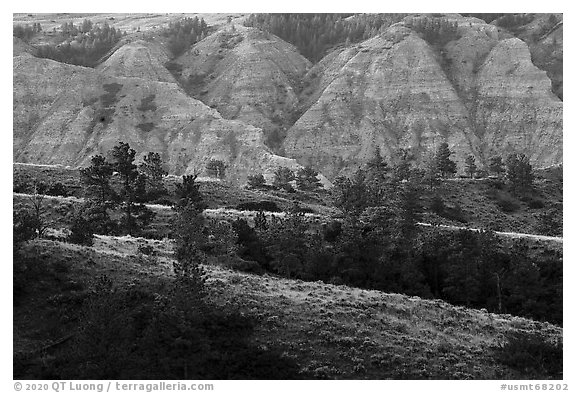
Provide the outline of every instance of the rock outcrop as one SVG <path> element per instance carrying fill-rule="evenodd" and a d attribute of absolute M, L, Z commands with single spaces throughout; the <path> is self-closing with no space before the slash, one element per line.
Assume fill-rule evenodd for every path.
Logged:
<path fill-rule="evenodd" d="M 120 141 L 128 142 L 138 153 L 138 159 L 149 151 L 160 152 L 171 174 L 202 172 L 210 159 L 219 159 L 228 163 L 227 178 L 236 182 L 244 182 L 247 175 L 260 172 L 269 177 L 278 166 L 301 167 L 294 160 L 273 155 L 263 142 L 263 134 L 260 129 L 242 122 L 224 119 L 217 111 L 186 95 L 177 84 L 133 77 L 117 77 L 93 69 L 69 65 L 25 55 L 14 57 L 14 129 L 13 152 L 15 161 L 76 166 L 87 165 L 92 155 L 105 153 Z"/>
<path fill-rule="evenodd" d="M 306 79 L 312 88 L 304 89 L 305 112 L 289 131 L 284 146 L 287 155 L 306 165 L 312 165 L 330 178 L 349 172 L 372 157 L 378 148 L 384 157 L 393 159 L 398 148 L 409 149 L 417 159 L 435 149 L 440 142 L 446 141 L 454 153 L 453 157 L 462 168 L 465 156 L 472 153 L 484 165 L 493 154 L 504 155 L 511 152 L 522 152 L 528 155 L 536 167 L 557 164 L 562 161 L 562 103 L 551 91 L 551 84 L 545 72 L 533 65 L 527 45 L 518 38 L 500 40 L 496 27 L 474 18 L 464 18 L 458 15 L 448 15 L 441 19 L 450 22 L 458 22 L 457 34 L 446 42 L 429 40 L 427 36 L 410 27 L 406 20 L 392 26 L 379 36 L 329 55 L 309 72 Z"/>

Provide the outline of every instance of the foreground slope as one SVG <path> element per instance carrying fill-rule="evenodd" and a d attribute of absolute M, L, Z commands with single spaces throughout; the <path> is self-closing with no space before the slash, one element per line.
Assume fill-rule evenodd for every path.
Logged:
<path fill-rule="evenodd" d="M 562 339 L 562 329 L 553 325 L 505 315 L 499 315 L 453 306 L 443 302 L 320 283 L 313 283 L 239 273 L 218 267 L 207 266 L 210 300 L 216 305 L 228 305 L 257 320 L 258 324 L 254 337 L 259 347 L 274 349 L 296 362 L 302 372 L 317 378 L 476 379 L 550 378 L 558 376 L 534 374 L 531 370 L 517 371 L 498 363 L 494 348 L 503 343 L 510 332 L 538 333 L 551 343 Z M 93 248 L 49 241 L 34 241 L 25 247 L 30 255 L 40 255 L 45 268 L 68 272 L 68 281 L 76 285 L 66 285 L 66 298 L 75 298 L 75 288 L 88 285 L 94 277 L 105 274 L 117 285 L 134 285 L 138 282 L 151 282 L 171 276 L 171 255 L 167 243 L 130 237 L 118 238 L 99 235 Z M 42 278 L 41 283 L 22 297 L 14 312 L 14 348 L 18 357 L 54 341 L 68 332 L 58 330 L 75 328 L 73 320 L 57 326 L 57 337 L 49 337 L 48 327 L 59 314 L 50 312 L 57 298 L 48 296 L 52 288 L 63 283 L 51 283 L 51 274 Z M 157 253 L 156 257 L 137 256 L 137 247 L 149 243 Z M 45 318 L 41 325 L 38 318 Z"/>
<path fill-rule="evenodd" d="M 329 55 L 309 72 L 306 79 L 313 88 L 305 90 L 303 100 L 306 111 L 288 132 L 284 145 L 287 154 L 304 164 L 311 164 L 331 178 L 346 172 L 373 157 L 378 148 L 385 157 L 393 158 L 397 148 L 409 148 L 418 159 L 443 141 L 447 141 L 454 152 L 453 159 L 462 163 L 468 154 L 474 154 L 481 164 L 486 164 L 491 156 L 519 152 L 526 153 L 536 167 L 542 167 L 562 163 L 562 101 L 551 92 L 551 83 L 545 72 L 533 65 L 528 45 L 517 38 L 501 37 L 496 27 L 478 19 L 449 15 L 441 18 L 426 16 L 411 16 L 389 28 L 381 34 L 360 44 L 339 50 Z M 435 35 L 423 29 L 429 19 L 444 23 L 459 23 L 456 31 L 442 30 Z"/>

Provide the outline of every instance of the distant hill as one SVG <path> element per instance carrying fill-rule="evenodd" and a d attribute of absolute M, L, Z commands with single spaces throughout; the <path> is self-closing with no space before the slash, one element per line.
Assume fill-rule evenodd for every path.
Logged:
<path fill-rule="evenodd" d="M 278 166 L 300 167 L 308 164 L 331 180 L 341 174 L 349 174 L 379 152 L 389 160 L 394 160 L 399 149 L 407 149 L 417 163 L 441 142 L 447 141 L 461 169 L 466 155 L 473 154 L 481 167 L 493 156 L 519 152 L 527 154 L 535 168 L 562 164 L 562 14 L 522 14 L 482 19 L 454 14 L 415 14 L 401 17 L 347 16 L 341 27 L 352 39 L 340 43 L 335 36 L 326 56 L 314 65 L 299 53 L 298 48 L 257 27 L 244 27 L 242 15 L 201 15 L 210 26 L 208 35 L 175 59 L 161 30 L 180 16 L 169 14 L 35 15 L 16 14 L 14 24 L 40 21 L 47 26 L 30 43 L 49 41 L 48 27 L 57 28 L 67 19 L 79 23 L 87 17 L 128 32 L 93 69 L 34 58 L 35 47 L 15 38 L 13 63 L 14 83 L 14 157 L 19 161 L 83 166 L 92 155 L 104 151 L 120 140 L 126 140 L 141 154 L 159 150 L 174 175 L 202 170 L 209 159 L 223 159 L 229 166 L 230 179 L 243 183 L 249 173 L 264 172 L 269 178 Z"/>

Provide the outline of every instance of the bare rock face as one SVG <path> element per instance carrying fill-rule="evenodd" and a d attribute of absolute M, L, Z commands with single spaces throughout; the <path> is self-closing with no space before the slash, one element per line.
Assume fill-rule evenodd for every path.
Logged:
<path fill-rule="evenodd" d="M 487 155 L 504 154 L 519 151 L 525 152 L 536 166 L 549 166 L 562 162 L 562 102 L 551 92 L 551 82 L 545 72 L 532 64 L 528 47 L 524 42 L 516 38 L 510 38 L 499 42 L 492 50 L 478 73 L 476 90 L 478 94 L 477 105 L 475 109 L 476 130 L 484 145 L 483 153 Z"/>
<path fill-rule="evenodd" d="M 98 66 L 97 69 L 108 75 L 120 77 L 135 77 L 162 82 L 177 82 L 164 65 L 170 58 L 159 44 L 142 40 L 138 40 L 123 45 L 118 49 L 103 63 Z"/>
<path fill-rule="evenodd" d="M 138 152 L 137 160 L 150 151 L 160 152 L 171 174 L 202 173 L 209 159 L 220 159 L 228 164 L 228 179 L 237 182 L 245 182 L 247 175 L 260 172 L 270 177 L 278 166 L 301 167 L 294 160 L 273 155 L 264 144 L 262 130 L 245 123 L 222 118 L 217 111 L 186 95 L 176 83 L 161 82 L 143 78 L 111 76 L 93 69 L 69 65 L 27 55 L 14 57 L 13 67 L 14 77 L 14 116 L 13 151 L 14 161 L 77 166 L 87 165 L 92 155 L 105 153 L 120 141 L 126 142 Z"/>
<path fill-rule="evenodd" d="M 311 165 L 330 178 L 347 173 L 373 157 L 377 148 L 385 158 L 393 159 L 399 148 L 409 149 L 417 160 L 435 149 L 440 142 L 446 141 L 454 153 L 452 157 L 462 168 L 465 156 L 472 153 L 484 165 L 492 155 L 522 152 L 528 155 L 536 167 L 557 164 L 562 161 L 562 103 L 551 91 L 551 84 L 545 72 L 533 66 L 527 44 L 516 38 L 499 41 L 500 37 L 495 27 L 475 18 L 464 18 L 459 15 L 447 15 L 444 20 L 458 23 L 457 35 L 447 42 L 428 42 L 405 22 L 393 25 L 381 35 L 330 55 L 311 70 L 307 77 L 310 88 L 304 90 L 302 99 L 306 111 L 288 132 L 284 145 L 287 155 L 306 165 Z"/>
<path fill-rule="evenodd" d="M 270 34 L 251 28 L 235 25 L 228 25 L 196 44 L 186 53 L 175 61 L 181 67 L 179 79 L 189 93 L 220 112 L 225 119 L 236 119 L 263 129 L 266 134 L 281 131 L 287 123 L 293 124 L 292 116 L 298 105 L 298 92 L 300 81 L 310 67 L 310 63 L 291 45 Z"/>
<path fill-rule="evenodd" d="M 516 26 L 509 27 L 512 34 L 527 43 L 531 53 L 533 63 L 539 68 L 545 71 L 552 82 L 552 90 L 561 100 L 563 96 L 563 14 L 559 14 L 524 14 L 525 21 Z M 499 20 L 491 22 L 498 25 Z M 507 30 L 501 29 L 501 33 Z"/>

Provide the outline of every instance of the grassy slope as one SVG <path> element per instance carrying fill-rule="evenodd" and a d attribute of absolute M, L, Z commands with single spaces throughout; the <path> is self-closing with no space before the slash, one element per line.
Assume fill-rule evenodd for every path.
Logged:
<path fill-rule="evenodd" d="M 543 378 L 530 372 L 518 372 L 498 363 L 491 348 L 502 342 L 506 333 L 512 331 L 540 332 L 552 340 L 561 338 L 562 329 L 552 325 L 504 315 L 497 315 L 450 305 L 442 302 L 320 283 L 310 283 L 267 276 L 257 276 L 239 273 L 215 266 L 206 266 L 209 274 L 210 301 L 220 304 L 230 304 L 260 321 L 254 338 L 260 346 L 276 349 L 295 359 L 302 369 L 320 378 L 435 378 L 480 379 Z M 172 274 L 169 246 L 163 242 L 140 239 L 99 236 L 93 248 L 44 240 L 31 242 L 27 247 L 29 252 L 39 254 L 45 271 L 31 284 L 14 309 L 14 354 L 29 352 L 67 335 L 78 323 L 73 319 L 62 319 L 62 306 L 55 307 L 54 296 L 66 296 L 73 298 L 79 287 L 85 290 L 97 275 L 106 274 L 116 283 L 125 285 L 138 280 L 153 282 L 164 280 Z M 145 242 L 151 243 L 158 252 L 158 257 L 136 256 L 136 246 Z"/>
<path fill-rule="evenodd" d="M 440 217 L 430 212 L 425 215 L 423 221 L 442 224 L 463 226 L 513 232 L 539 234 L 537 227 L 538 223 L 538 216 L 550 208 L 557 207 L 562 209 L 563 197 L 563 189 L 562 180 L 558 178 L 558 173 L 550 172 L 539 172 L 535 180 L 535 191 L 532 197 L 544 201 L 544 207 L 540 209 L 529 208 L 528 204 L 518 199 L 514 200 L 520 208 L 516 211 L 511 213 L 504 213 L 497 205 L 496 201 L 490 195 L 492 188 L 489 181 L 468 180 L 444 181 L 439 188 L 439 194 L 447 206 L 461 205 L 463 215 L 467 222 L 463 223 Z M 429 206 L 430 196 L 424 198 L 425 204 Z"/>

